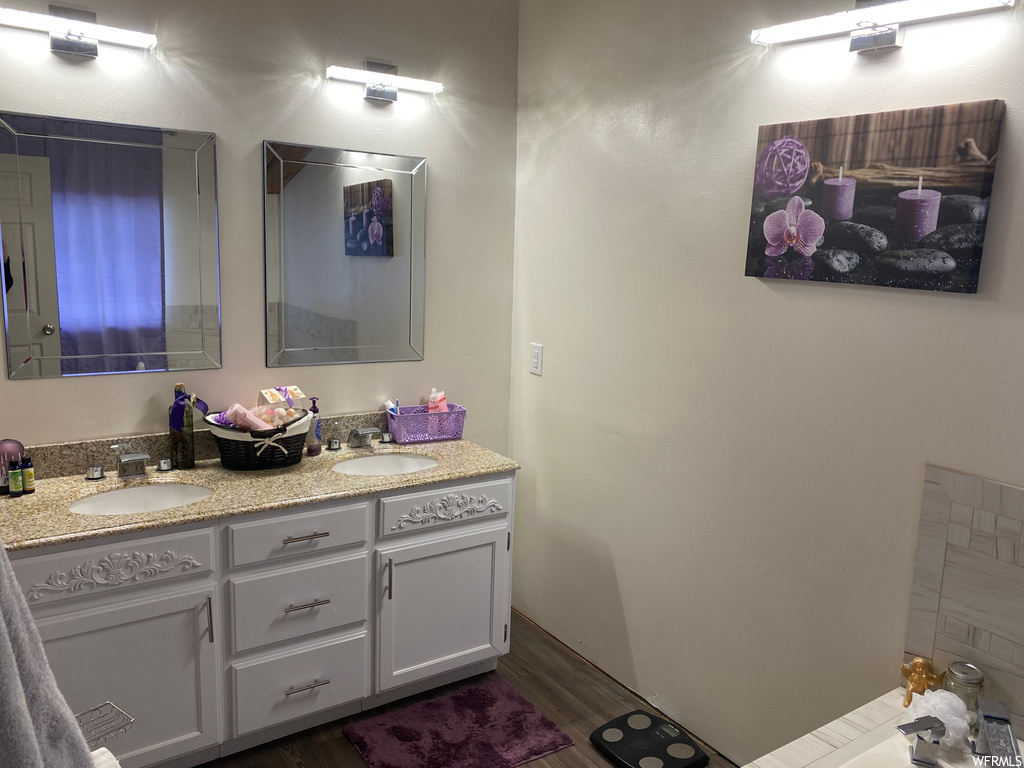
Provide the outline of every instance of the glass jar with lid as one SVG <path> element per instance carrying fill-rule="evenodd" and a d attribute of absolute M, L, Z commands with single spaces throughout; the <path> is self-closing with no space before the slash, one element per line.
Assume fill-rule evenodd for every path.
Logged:
<path fill-rule="evenodd" d="M 972 724 L 976 718 L 977 698 L 983 687 L 985 680 L 984 673 L 972 663 L 960 661 L 954 661 L 949 664 L 942 685 L 943 689 L 952 692 L 964 701 L 971 715 Z"/>

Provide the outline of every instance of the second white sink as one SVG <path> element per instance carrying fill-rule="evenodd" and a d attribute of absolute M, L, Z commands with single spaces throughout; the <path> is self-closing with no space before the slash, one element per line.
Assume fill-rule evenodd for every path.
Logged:
<path fill-rule="evenodd" d="M 82 499 L 71 504 L 69 509 L 76 514 L 91 515 L 115 515 L 149 513 L 184 506 L 210 497 L 213 492 L 206 488 L 194 485 L 169 483 L 148 485 L 99 493 Z"/>
<path fill-rule="evenodd" d="M 410 473 L 432 468 L 438 464 L 437 460 L 421 455 L 396 453 L 362 457 L 340 462 L 333 466 L 333 471 L 343 474 L 364 476 L 377 475 L 397 475 Z"/>

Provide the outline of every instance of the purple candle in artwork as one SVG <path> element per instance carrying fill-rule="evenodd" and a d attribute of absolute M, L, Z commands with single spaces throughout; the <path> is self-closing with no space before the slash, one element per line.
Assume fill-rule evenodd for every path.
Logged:
<path fill-rule="evenodd" d="M 364 209 L 362 213 L 363 223 L 363 229 L 366 229 L 368 227 L 369 219 L 369 209 Z"/>
<path fill-rule="evenodd" d="M 912 189 L 899 193 L 897 201 L 895 225 L 895 241 L 902 243 L 915 243 L 937 229 L 939 209 L 942 195 L 938 190 L 920 189 Z"/>
<path fill-rule="evenodd" d="M 349 234 L 354 236 L 354 227 L 356 219 L 354 215 L 349 218 Z"/>
<path fill-rule="evenodd" d="M 856 179 L 850 177 L 825 179 L 823 190 L 823 216 L 826 220 L 839 221 L 847 221 L 852 219 L 856 189 Z"/>

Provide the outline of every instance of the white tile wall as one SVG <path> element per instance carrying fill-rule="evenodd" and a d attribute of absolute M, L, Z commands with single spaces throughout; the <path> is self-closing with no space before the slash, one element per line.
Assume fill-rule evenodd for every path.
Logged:
<path fill-rule="evenodd" d="M 980 665 L 990 682 L 987 694 L 1005 701 L 1019 718 L 1024 712 L 1024 489 L 930 465 L 926 468 L 905 652 L 930 658 L 934 669 L 941 672 L 952 660 L 968 660 Z"/>

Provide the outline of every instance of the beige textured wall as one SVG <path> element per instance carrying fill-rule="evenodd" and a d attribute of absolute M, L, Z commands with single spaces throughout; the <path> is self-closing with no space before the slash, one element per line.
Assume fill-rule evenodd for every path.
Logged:
<path fill-rule="evenodd" d="M 919 495 L 926 461 L 1021 485 L 1024 426 L 1024 262 L 1022 90 L 1024 83 L 1024 10 L 910 28 L 903 52 L 874 58 L 847 54 L 843 40 L 814 42 L 769 53 L 748 43 L 751 28 L 852 5 L 803 1 L 523 0 L 520 10 L 520 67 L 511 454 L 522 463 L 517 495 L 516 607 L 742 764 L 894 687 L 906 621 Z M 1003 97 L 1008 107 L 979 296 L 755 280 L 743 274 L 757 126 L 777 122 Z M 545 343 L 545 376 L 527 374 L 531 341 Z"/>
<path fill-rule="evenodd" d="M 6 110 L 217 132 L 218 148 L 223 335 L 223 369 L 185 374 L 155 373 L 27 382 L 0 380 L 0 437 L 15 437 L 28 444 L 166 429 L 166 410 L 174 382 L 180 378 L 212 405 L 252 400 L 260 387 L 296 383 L 308 394 L 320 395 L 324 413 L 377 409 L 388 396 L 412 403 L 436 386 L 470 410 L 465 436 L 497 450 L 507 449 L 515 163 L 517 8 L 516 0 L 418 2 L 414 0 L 381 0 L 370 7 L 356 2 L 241 0 L 140 3 L 129 0 L 90 0 L 102 23 L 157 32 L 161 46 L 152 56 L 106 46 L 96 62 L 69 62 L 48 52 L 45 35 L 0 28 L 0 102 Z M 270 139 L 428 157 L 426 361 L 266 370 L 264 338 L 262 139 Z M 328 63 L 357 66 L 368 57 L 396 63 L 403 74 L 442 80 L 447 91 L 434 100 L 404 93 L 392 108 L 378 108 L 356 94 L 358 86 L 321 81 Z M 46 13 L 46 4 L 24 0 L 14 6 Z"/>

